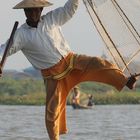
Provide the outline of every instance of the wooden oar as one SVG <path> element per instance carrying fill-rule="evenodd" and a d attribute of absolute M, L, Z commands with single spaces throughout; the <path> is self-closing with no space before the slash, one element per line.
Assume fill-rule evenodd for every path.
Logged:
<path fill-rule="evenodd" d="M 1 61 L 0 64 L 0 74 L 1 76 L 2 72 L 7 56 L 7 55 L 11 46 L 13 42 L 14 35 L 18 26 L 18 22 L 17 20 L 14 24 L 14 26 L 12 30 L 11 34 L 6 47 Z"/>

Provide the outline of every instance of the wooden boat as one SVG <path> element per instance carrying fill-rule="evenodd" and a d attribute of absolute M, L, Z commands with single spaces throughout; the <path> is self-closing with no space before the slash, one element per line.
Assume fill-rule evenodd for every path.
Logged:
<path fill-rule="evenodd" d="M 72 104 L 73 109 L 92 109 L 92 106 L 83 105 L 79 104 Z"/>

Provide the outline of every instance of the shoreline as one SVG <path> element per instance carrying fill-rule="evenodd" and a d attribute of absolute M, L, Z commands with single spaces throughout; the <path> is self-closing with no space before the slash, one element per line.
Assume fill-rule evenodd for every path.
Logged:
<path fill-rule="evenodd" d="M 92 94 L 93 96 L 93 101 L 95 105 L 116 105 L 121 104 L 140 104 L 140 96 L 139 92 L 129 92 L 113 93 L 109 92 L 111 93 L 100 93 Z M 46 97 L 45 93 L 33 93 L 35 94 L 31 94 L 20 96 L 13 95 L 15 96 L 5 95 L 6 96 L 2 95 L 0 97 L 0 105 L 26 105 L 31 106 L 29 105 L 40 106 L 45 105 L 45 95 Z M 86 94 L 82 93 L 81 100 L 80 99 L 81 104 L 85 104 L 87 99 L 88 99 L 88 94 Z M 71 96 L 68 96 L 67 103 L 67 105 L 71 105 Z"/>

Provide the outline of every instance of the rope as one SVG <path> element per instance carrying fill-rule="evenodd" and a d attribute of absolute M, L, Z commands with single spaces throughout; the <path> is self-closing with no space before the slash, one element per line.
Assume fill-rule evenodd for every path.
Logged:
<path fill-rule="evenodd" d="M 102 23 L 102 22 L 99 17 L 94 8 L 93 5 L 92 1 L 87 0 L 88 3 L 95 15 L 102 28 L 107 36 L 109 40 L 117 52 L 125 66 L 130 74 L 131 75 L 132 75 L 126 63 L 121 54 L 117 48 L 115 44 L 106 30 L 103 24 Z M 87 6 L 85 5 L 86 6 L 87 10 L 88 10 Z M 85 2 L 83 3 L 85 4 Z M 96 27 L 97 29 L 97 26 Z M 101 34 L 101 33 L 100 32 L 100 34 Z M 109 48 L 109 47 L 108 46 L 108 48 Z"/>

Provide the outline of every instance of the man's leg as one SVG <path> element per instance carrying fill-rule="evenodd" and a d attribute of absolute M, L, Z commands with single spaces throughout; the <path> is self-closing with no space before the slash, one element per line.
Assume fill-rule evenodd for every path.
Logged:
<path fill-rule="evenodd" d="M 59 129 L 57 121 L 58 121 L 59 111 L 59 96 L 57 94 L 57 82 L 58 84 L 57 80 L 50 79 L 48 80 L 45 79 L 44 82 L 46 89 L 46 95 L 47 93 L 46 100 L 46 105 L 45 112 L 46 110 L 45 117 L 46 126 L 48 133 L 48 134 L 50 138 L 50 140 L 59 140 Z"/>
<path fill-rule="evenodd" d="M 103 83 L 108 84 L 113 86 L 118 90 L 120 91 L 126 84 L 128 80 L 128 79 L 122 72 L 122 71 L 117 68 L 117 67 L 106 60 L 96 57 L 91 57 L 84 55 L 79 55 L 75 62 L 75 69 L 80 70 L 81 70 L 83 74 L 81 74 L 81 81 L 94 81 Z"/>
<path fill-rule="evenodd" d="M 71 87 L 71 83 L 73 84 L 73 82 L 71 82 L 67 79 L 58 80 L 48 79 L 49 80 L 44 80 L 45 85 L 46 89 L 47 96 L 46 97 L 46 111 L 45 118 L 46 126 L 50 139 L 51 140 L 59 140 L 59 135 L 67 133 L 66 120 L 66 105 L 67 97 Z"/>

